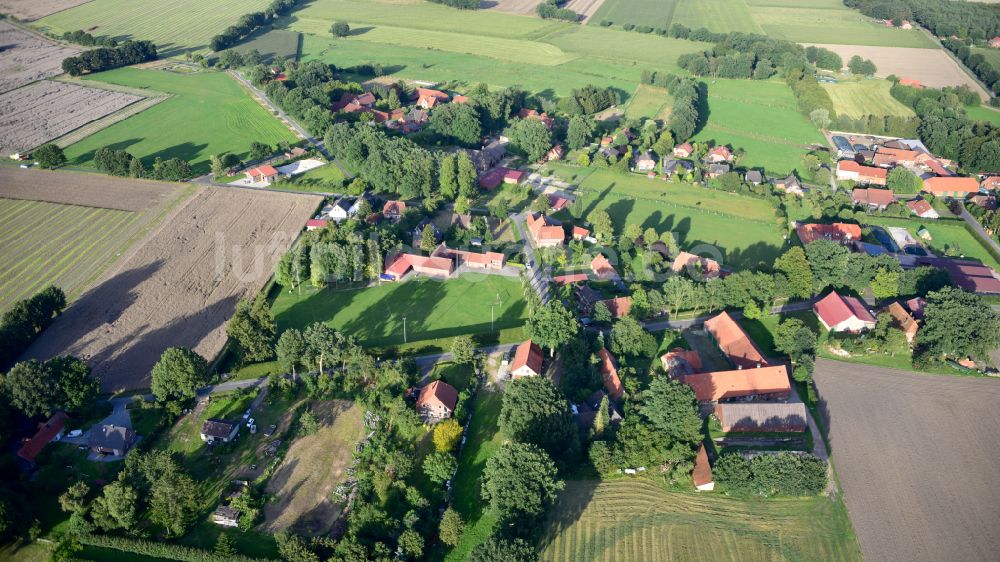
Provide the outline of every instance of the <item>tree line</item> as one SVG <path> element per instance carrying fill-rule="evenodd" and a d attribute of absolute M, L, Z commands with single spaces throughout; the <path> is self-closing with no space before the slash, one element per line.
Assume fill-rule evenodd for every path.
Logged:
<path fill-rule="evenodd" d="M 50 286 L 30 298 L 16 302 L 0 318 L 0 369 L 5 369 L 24 352 L 43 330 L 49 326 L 55 317 L 61 314 L 67 303 L 65 295 L 58 287 Z"/>
<path fill-rule="evenodd" d="M 96 46 L 113 48 L 118 46 L 118 42 L 112 37 L 100 36 L 95 36 L 82 30 L 76 30 L 74 31 L 68 31 L 59 36 L 60 39 L 85 46 Z"/>
<path fill-rule="evenodd" d="M 562 8 L 556 0 L 546 0 L 536 6 L 536 11 L 539 16 L 544 19 L 554 19 L 566 21 L 575 22 L 580 19 L 580 15 L 574 11 L 566 8 Z"/>
<path fill-rule="evenodd" d="M 953 52 L 961 61 L 967 67 L 995 94 L 1000 93 L 1000 71 L 983 54 L 972 52 L 972 41 L 953 38 L 949 37 L 941 41 L 944 47 Z M 994 102 L 994 100 L 999 98 L 993 97 L 990 104 L 996 106 L 1000 101 Z M 969 105 L 979 105 L 978 95 L 974 104 Z"/>
<path fill-rule="evenodd" d="M 83 52 L 76 56 L 68 57 L 62 61 L 62 70 L 72 76 L 79 76 L 83 74 L 103 71 L 124 66 L 134 65 L 157 59 L 157 52 L 155 44 L 151 41 L 146 40 L 134 41 L 130 40 L 114 47 L 103 47 Z"/>
<path fill-rule="evenodd" d="M 190 163 L 177 157 L 166 159 L 156 157 L 152 169 L 146 169 L 141 160 L 123 149 L 115 149 L 108 147 L 103 147 L 94 152 L 94 164 L 97 169 L 114 176 L 153 179 L 165 181 L 183 181 L 191 177 L 194 173 Z"/>
<path fill-rule="evenodd" d="M 827 464 L 812 454 L 793 454 L 786 451 L 775 454 L 762 453 L 749 458 L 738 453 L 724 454 L 720 456 L 713 467 L 713 478 L 724 492 L 735 495 L 751 495 L 767 497 L 776 495 L 795 496 L 817 495 L 825 489 L 827 482 Z"/>
<path fill-rule="evenodd" d="M 915 21 L 940 37 L 956 36 L 962 39 L 969 39 L 980 41 L 1000 35 L 1000 12 L 990 5 L 971 2 L 962 2 L 956 3 L 949 0 L 845 0 L 845 5 L 858 10 L 869 17 L 891 21 L 898 26 L 904 20 Z"/>
<path fill-rule="evenodd" d="M 474 10 L 479 9 L 480 5 L 480 0 L 429 0 L 435 3 L 441 4 L 455 8 L 461 9 Z"/>
<path fill-rule="evenodd" d="M 273 0 L 264 11 L 245 14 L 240 17 L 237 23 L 227 28 L 221 33 L 212 37 L 208 44 L 213 51 L 218 52 L 237 44 L 258 29 L 274 21 L 277 17 L 285 15 L 292 11 L 300 0 Z"/>

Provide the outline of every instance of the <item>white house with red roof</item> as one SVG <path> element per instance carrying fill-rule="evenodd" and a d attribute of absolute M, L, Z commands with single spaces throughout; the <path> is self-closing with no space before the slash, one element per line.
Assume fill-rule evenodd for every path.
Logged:
<path fill-rule="evenodd" d="M 860 300 L 854 297 L 841 295 L 835 291 L 831 291 L 827 296 L 813 304 L 813 311 L 826 329 L 833 332 L 843 332 L 858 333 L 875 328 L 876 319 Z"/>
<path fill-rule="evenodd" d="M 510 367 L 511 378 L 515 379 L 523 377 L 534 376 L 538 376 L 542 374 L 543 357 L 541 348 L 530 340 L 527 340 L 517 346 L 513 360 Z"/>
<path fill-rule="evenodd" d="M 710 149 L 705 158 L 705 161 L 709 163 L 721 163 L 730 161 L 733 157 L 732 153 L 727 146 L 717 146 Z"/>
<path fill-rule="evenodd" d="M 245 173 L 249 181 L 253 183 L 262 183 L 266 185 L 270 185 L 277 180 L 279 173 L 277 169 L 270 165 L 263 165 L 247 170 Z"/>
<path fill-rule="evenodd" d="M 454 387 L 443 381 L 438 380 L 430 383 L 422 388 L 416 402 L 416 408 L 418 412 L 425 421 L 438 421 L 443 419 L 450 418 L 457 404 L 458 398 L 458 392 Z"/>
<path fill-rule="evenodd" d="M 674 147 L 673 151 L 673 155 L 677 158 L 688 158 L 692 155 L 694 150 L 692 145 L 686 142 L 681 144 Z"/>

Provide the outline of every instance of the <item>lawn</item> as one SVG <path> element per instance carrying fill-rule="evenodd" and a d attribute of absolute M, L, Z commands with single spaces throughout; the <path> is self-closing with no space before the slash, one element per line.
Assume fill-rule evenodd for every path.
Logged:
<path fill-rule="evenodd" d="M 970 107 L 966 106 L 964 108 L 969 118 L 977 120 L 986 121 L 996 126 L 1000 126 L 1000 111 L 984 106 Z"/>
<path fill-rule="evenodd" d="M 869 115 L 887 115 L 910 116 L 915 115 L 913 111 L 890 95 L 891 82 L 884 80 L 877 80 L 873 79 L 833 84 L 821 84 L 831 97 L 837 114 L 857 118 Z M 996 114 L 1000 119 L 1000 113 Z"/>
<path fill-rule="evenodd" d="M 824 144 L 824 137 L 800 111 L 788 86 L 783 82 L 775 80 L 765 81 L 728 80 L 719 79 L 708 82 L 708 123 L 693 140 L 713 141 L 717 144 L 729 144 L 735 149 L 743 148 L 747 154 L 741 164 L 748 167 L 762 167 L 770 174 L 786 174 L 801 165 L 801 157 L 806 151 L 805 146 L 813 143 Z"/>
<path fill-rule="evenodd" d="M 778 256 L 785 243 L 773 217 L 773 209 L 766 201 L 687 184 L 650 180 L 642 176 L 622 176 L 606 170 L 598 170 L 591 174 L 579 185 L 577 203 L 570 209 L 574 216 L 585 218 L 597 210 L 605 210 L 610 214 L 617 232 L 621 232 L 626 224 L 639 224 L 643 229 L 652 228 L 658 232 L 672 231 L 684 249 L 693 249 L 704 243 L 718 248 L 728 265 L 750 265 L 762 261 L 769 262 Z"/>
<path fill-rule="evenodd" d="M 667 492 L 645 479 L 630 479 L 602 482 L 570 481 L 550 513 L 540 559 L 546 562 L 612 560 L 639 562 L 690 560 L 739 560 L 748 562 L 782 560 L 861 561 L 861 554 L 843 503 L 823 497 L 773 500 L 739 500 L 712 493 L 689 493 Z"/>
<path fill-rule="evenodd" d="M 890 29 L 835 0 L 806 0 L 798 3 L 793 0 L 722 0 L 733 4 L 733 10 L 740 10 L 739 5 L 747 6 L 754 21 L 766 35 L 795 42 L 926 48 L 939 48 L 922 30 Z"/>
<path fill-rule="evenodd" d="M 273 144 L 283 140 L 293 142 L 298 140 L 287 128 L 244 92 L 235 80 L 225 73 L 207 72 L 184 75 L 163 71 L 122 68 L 90 76 L 86 79 L 169 93 L 170 98 L 138 114 L 104 129 L 69 147 L 65 151 L 70 164 L 90 166 L 95 150 L 107 146 L 127 150 L 135 156 L 142 158 L 147 168 L 151 168 L 155 157 L 165 158 L 177 157 L 191 162 L 197 172 L 209 172 L 209 156 L 232 153 L 242 158 L 248 158 L 249 145 L 253 140 Z"/>
<path fill-rule="evenodd" d="M 977 238 L 966 229 L 963 222 L 955 220 L 915 220 L 873 216 L 866 219 L 869 224 L 904 227 L 915 237 L 918 229 L 922 226 L 927 228 L 933 239 L 929 241 L 919 240 L 928 245 L 933 252 L 939 255 L 970 258 L 981 262 L 995 269 L 1000 270 L 1000 264 L 992 256 Z"/>
<path fill-rule="evenodd" d="M 605 0 L 588 22 L 591 25 L 597 25 L 601 22 L 607 20 L 618 26 L 630 23 L 637 26 L 646 26 L 657 28 L 668 29 L 672 21 L 678 0 Z M 688 2 L 680 2 L 685 5 Z"/>
<path fill-rule="evenodd" d="M 474 376 L 474 367 L 470 364 L 458 364 L 449 361 L 449 362 L 436 363 L 429 377 L 434 380 L 442 380 L 454 387 L 460 392 L 469 388 Z"/>
<path fill-rule="evenodd" d="M 640 84 L 631 98 L 625 109 L 626 116 L 630 118 L 637 118 L 644 117 L 660 119 L 664 119 L 669 116 L 670 109 L 672 101 L 666 89 L 656 87 L 644 84 Z"/>
<path fill-rule="evenodd" d="M 324 193 L 336 193 L 343 187 L 346 177 L 340 167 L 333 163 L 329 163 L 323 166 L 310 170 L 300 175 L 295 176 L 289 180 L 275 183 L 272 187 L 279 189 Z"/>
<path fill-rule="evenodd" d="M 739 32 L 763 34 L 765 33 L 752 17 L 750 9 L 744 0 L 702 0 L 697 2 L 685 1 L 680 1 L 675 13 L 674 22 L 685 25 L 693 29 L 706 28 L 714 32 Z"/>
<path fill-rule="evenodd" d="M 298 32 L 281 29 L 267 29 L 262 33 L 256 33 L 248 40 L 234 48 L 238 51 L 244 53 L 256 50 L 263 56 L 265 60 L 284 59 L 297 60 L 302 35 Z"/>
<path fill-rule="evenodd" d="M 454 484 L 453 506 L 461 515 L 466 524 L 460 543 L 448 552 L 444 559 L 450 562 L 458 562 L 466 560 L 471 550 L 488 538 L 496 523 L 495 517 L 488 512 L 481 498 L 482 475 L 485 469 L 486 461 L 500 448 L 502 441 L 498 428 L 498 420 L 502 403 L 502 394 L 483 390 L 476 396 L 473 408 L 473 415 L 466 433 L 468 440 L 462 451 Z"/>
<path fill-rule="evenodd" d="M 84 29 L 91 30 L 96 35 L 111 36 L 120 40 L 129 39 L 153 40 L 161 56 L 176 56 L 188 51 L 206 51 L 210 38 L 236 22 L 239 17 L 246 13 L 263 10 L 270 4 L 270 0 L 217 0 L 209 3 L 199 0 L 173 0 L 169 2 L 158 0 L 93 0 L 73 8 L 53 14 L 38 21 L 37 26 L 56 33 Z"/>
<path fill-rule="evenodd" d="M 402 283 L 390 282 L 367 288 L 353 289 L 326 289 L 304 288 L 301 297 L 295 292 L 283 291 L 275 300 L 273 310 L 280 332 L 290 327 L 303 329 L 310 323 L 321 321 L 355 338 L 366 347 L 396 346 L 403 343 L 403 319 L 409 344 L 465 334 L 490 334 L 491 305 L 495 304 L 495 330 L 520 327 L 526 319 L 527 312 L 520 279 L 478 274 L 465 274 L 458 278 L 440 281 L 422 277 L 414 277 Z"/>

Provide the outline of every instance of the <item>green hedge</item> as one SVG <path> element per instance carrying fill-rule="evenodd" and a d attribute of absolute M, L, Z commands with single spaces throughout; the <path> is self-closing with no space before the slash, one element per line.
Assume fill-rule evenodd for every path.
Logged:
<path fill-rule="evenodd" d="M 142 555 L 162 558 L 184 562 L 257 562 L 268 559 L 253 558 L 241 555 L 223 556 L 214 552 L 180 545 L 133 538 L 101 535 L 86 535 L 79 538 L 82 544 L 98 547 L 107 548 Z"/>

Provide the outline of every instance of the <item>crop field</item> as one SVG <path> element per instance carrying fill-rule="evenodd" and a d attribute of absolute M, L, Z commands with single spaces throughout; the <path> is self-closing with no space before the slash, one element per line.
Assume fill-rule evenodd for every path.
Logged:
<path fill-rule="evenodd" d="M 313 536 L 326 534 L 340 515 L 341 507 L 332 499 L 335 487 L 346 480 L 346 470 L 356 443 L 363 437 L 362 408 L 351 402 L 341 401 L 314 402 L 310 407 L 320 423 L 316 434 L 300 437 L 293 442 L 279 465 L 267 483 L 266 493 L 276 499 L 264 505 L 264 527 L 269 533 L 292 527 L 298 534 Z"/>
<path fill-rule="evenodd" d="M 0 153 L 7 154 L 20 151 L 27 151 L 141 100 L 141 97 L 125 93 L 98 89 L 63 82 L 39 81 L 23 87 L 0 94 Z"/>
<path fill-rule="evenodd" d="M 892 84 L 884 80 L 866 80 L 854 82 L 842 82 L 835 84 L 821 84 L 831 97 L 837 114 L 858 118 L 868 115 L 887 115 L 910 116 L 914 115 L 913 111 L 891 96 L 889 91 Z"/>
<path fill-rule="evenodd" d="M 702 244 L 714 246 L 724 255 L 726 264 L 748 265 L 772 260 L 780 254 L 784 245 L 782 233 L 775 223 L 773 208 L 765 201 L 710 189 L 659 180 L 650 180 L 642 176 L 621 176 L 609 171 L 596 171 L 585 178 L 577 190 L 578 200 L 570 212 L 586 217 L 598 210 L 606 210 L 611 217 L 617 232 L 621 232 L 626 224 L 639 224 L 643 229 L 652 228 L 658 232 L 673 231 L 681 247 L 690 249 Z"/>
<path fill-rule="evenodd" d="M 994 525 L 1000 515 L 1000 475 L 994 462 L 1000 452 L 1000 415 L 994 405 L 1000 397 L 1000 384 L 983 378 L 938 376 L 818 359 L 814 376 L 822 410 L 828 428 L 831 450 L 848 509 L 865 559 L 894 562 L 921 560 L 994 560 L 1000 548 L 1000 537 Z"/>
<path fill-rule="evenodd" d="M 786 84 L 778 81 L 718 80 L 708 82 L 708 102 L 709 112 L 708 123 L 693 139 L 703 141 L 711 140 L 718 144 L 729 144 L 735 149 L 742 148 L 746 151 L 743 166 L 763 167 L 770 174 L 786 174 L 801 165 L 801 156 L 807 151 L 806 146 L 815 143 L 824 144 L 824 137 L 799 111 L 795 100 Z"/>
<path fill-rule="evenodd" d="M 22 21 L 32 21 L 48 15 L 80 5 L 91 0 L 0 0 L 0 13 L 8 14 Z"/>
<path fill-rule="evenodd" d="M 763 34 L 764 32 L 754 19 L 749 8 L 744 0 L 703 0 L 695 2 L 682 0 L 678 0 L 678 4 L 673 22 L 685 25 L 693 29 L 706 28 L 714 32 L 742 32 Z"/>
<path fill-rule="evenodd" d="M 618 26 L 630 23 L 637 26 L 648 26 L 654 28 L 669 29 L 678 0 L 605 0 L 591 18 L 590 22 L 595 25 L 603 21 L 609 21 Z M 680 1 L 682 5 L 689 2 Z"/>
<path fill-rule="evenodd" d="M 813 43 L 817 46 L 832 50 L 841 56 L 845 64 L 853 56 L 857 55 L 870 60 L 877 66 L 876 77 L 885 77 L 893 74 L 900 77 L 917 78 L 923 85 L 938 88 L 965 84 L 979 93 L 982 99 L 989 100 L 985 91 L 946 52 L 939 48 L 906 48 L 899 46 L 866 46 L 825 44 Z"/>
<path fill-rule="evenodd" d="M 843 504 L 824 497 L 782 500 L 748 501 L 727 498 L 717 494 L 667 492 L 645 480 L 629 479 L 600 482 L 570 481 L 550 512 L 541 558 L 545 562 L 582 562 L 616 560 L 647 562 L 719 560 L 765 561 L 820 560 L 835 562 L 862 560 Z"/>
<path fill-rule="evenodd" d="M 747 5 L 754 20 L 766 34 L 776 38 L 805 43 L 813 42 L 837 44 L 935 48 L 936 44 L 920 29 L 905 30 L 886 27 L 835 0 L 807 0 L 796 2 L 789 0 L 728 0 L 732 2 Z"/>
<path fill-rule="evenodd" d="M 120 39 L 139 39 L 155 41 L 160 56 L 167 57 L 181 55 L 186 52 L 207 51 L 210 38 L 236 22 L 241 15 L 266 8 L 270 0 L 220 0 L 209 2 L 198 0 L 173 0 L 169 2 L 158 0 L 92 0 L 81 5 L 38 20 L 36 24 L 39 28 L 58 34 L 68 31 L 94 28 L 93 33 Z"/>
<path fill-rule="evenodd" d="M 124 180 L 87 175 L 76 177 L 69 174 L 2 168 L 0 175 L 0 253 L 4 258 L 0 263 L 0 312 L 18 300 L 26 298 L 52 284 L 62 288 L 70 301 L 74 300 L 127 249 L 157 224 L 169 207 L 191 190 L 176 184 Z"/>
<path fill-rule="evenodd" d="M 872 216 L 867 218 L 868 223 L 884 226 L 901 227 L 906 228 L 910 234 L 930 247 L 933 252 L 939 255 L 956 256 L 977 260 L 999 271 L 1000 265 L 983 246 L 978 239 L 966 230 L 963 222 L 936 220 L 925 221 Z M 922 226 L 927 228 L 932 237 L 929 242 L 916 237 L 916 232 Z"/>
<path fill-rule="evenodd" d="M 640 83 L 625 109 L 626 116 L 630 118 L 648 117 L 649 118 L 664 119 L 669 116 L 670 109 L 672 101 L 666 89 L 656 87 Z"/>
<path fill-rule="evenodd" d="M 543 0 L 490 0 L 489 4 L 483 4 L 488 7 L 487 9 L 514 14 L 531 16 L 536 14 L 537 7 Z"/>
<path fill-rule="evenodd" d="M 463 334 L 490 332 L 491 305 L 497 304 L 494 308 L 496 329 L 520 326 L 524 323 L 527 312 L 519 279 L 488 275 L 468 273 L 457 278 L 441 281 L 418 276 L 400 283 L 387 283 L 368 288 L 339 290 L 306 288 L 300 297 L 296 292 L 283 291 L 274 302 L 273 309 L 279 332 L 291 327 L 302 329 L 311 323 L 321 321 L 371 347 L 398 345 L 403 343 L 403 322 L 405 317 L 408 342 L 450 337 Z"/>
<path fill-rule="evenodd" d="M 301 40 L 301 33 L 282 29 L 271 29 L 261 34 L 257 34 L 233 49 L 246 54 L 256 49 L 263 57 L 265 61 L 286 59 L 297 60 L 299 53 L 299 48 Z"/>
<path fill-rule="evenodd" d="M 79 53 L 79 49 L 62 45 L 34 33 L 27 32 L 4 21 L 0 21 L 0 43 L 3 47 L 0 51 L 0 93 L 15 89 L 32 82 L 62 74 L 61 60 Z"/>
<path fill-rule="evenodd" d="M 122 68 L 100 73 L 87 79 L 171 94 L 170 98 L 140 113 L 110 126 L 68 147 L 65 152 L 71 165 L 91 166 L 94 151 L 106 146 L 123 149 L 142 159 L 147 168 L 151 168 L 155 157 L 167 158 L 176 157 L 189 161 L 198 173 L 209 172 L 209 155 L 231 153 L 246 159 L 251 141 L 259 141 L 273 145 L 282 140 L 293 142 L 298 139 L 282 123 L 254 101 L 229 74 L 217 72 L 203 72 L 185 75 L 165 71 Z"/>
<path fill-rule="evenodd" d="M 68 354 L 85 357 L 106 391 L 148 387 L 150 370 L 166 347 L 188 347 L 212 361 L 226 342 L 225 325 L 242 295 L 254 294 L 269 280 L 275 264 L 318 207 L 321 197 L 217 187 L 198 191 L 183 205 L 171 211 L 157 230 L 146 241 L 133 250 L 61 316 L 28 350 L 28 356 L 42 358 Z M 70 182 L 78 176 L 63 174 Z"/>

